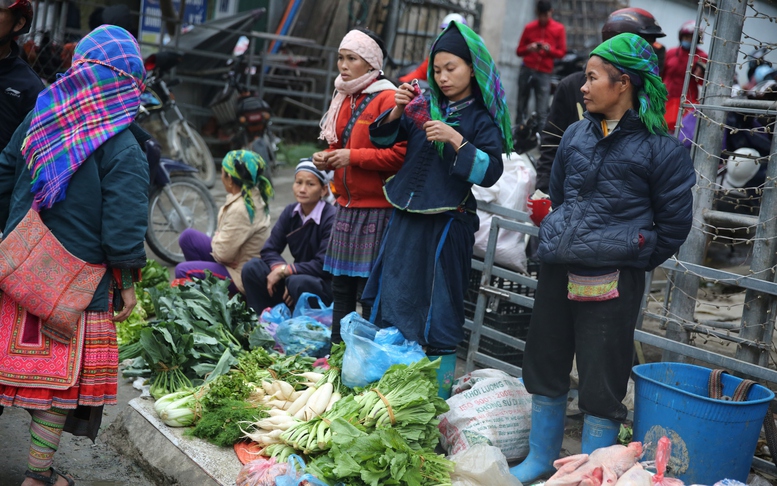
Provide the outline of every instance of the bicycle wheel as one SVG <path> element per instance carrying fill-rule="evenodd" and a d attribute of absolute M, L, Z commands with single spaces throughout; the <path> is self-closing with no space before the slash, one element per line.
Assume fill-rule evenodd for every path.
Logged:
<path fill-rule="evenodd" d="M 216 173 L 214 160 L 210 151 L 207 145 L 201 136 L 193 126 L 188 122 L 184 120 L 175 120 L 170 125 L 168 131 L 168 140 L 170 147 L 172 157 L 183 160 L 184 162 L 198 170 L 197 177 L 209 188 L 213 187 L 216 179 Z"/>
<path fill-rule="evenodd" d="M 146 235 L 146 240 L 150 248 L 158 257 L 173 265 L 185 260 L 178 242 L 178 238 L 185 228 L 194 228 L 212 237 L 216 229 L 218 210 L 214 201 L 208 189 L 200 180 L 190 176 L 172 176 L 169 185 L 154 188 L 149 199 L 148 220 L 148 227 Z M 176 206 L 180 206 L 181 212 L 177 210 Z"/>

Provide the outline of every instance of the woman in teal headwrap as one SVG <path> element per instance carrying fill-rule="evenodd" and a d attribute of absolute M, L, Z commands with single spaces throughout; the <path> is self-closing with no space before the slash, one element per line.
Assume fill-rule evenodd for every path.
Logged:
<path fill-rule="evenodd" d="M 674 253 L 686 239 L 692 225 L 692 192 L 696 177 L 690 157 L 676 138 L 667 135 L 663 114 L 667 91 L 658 75 L 657 57 L 648 43 L 635 34 L 620 34 L 599 45 L 592 53 L 586 67 L 586 83 L 581 89 L 587 109 L 584 119 L 570 126 L 563 135 L 552 169 L 550 187 L 553 210 L 541 223 L 538 255 L 541 263 L 533 313 L 525 349 L 523 376 L 526 388 L 533 396 L 530 455 L 510 472 L 526 484 L 555 471 L 551 463 L 558 457 L 562 443 L 570 373 L 575 356 L 579 375 L 579 409 L 585 413 L 582 441 L 582 453 L 614 444 L 627 410 L 621 402 L 626 393 L 633 358 L 633 334 L 645 287 L 645 272 L 654 269 Z"/>
<path fill-rule="evenodd" d="M 512 150 L 510 122 L 498 71 L 481 38 L 465 25 L 452 21 L 434 42 L 430 53 L 429 72 L 430 95 L 424 96 L 410 84 L 402 84 L 395 95 L 395 107 L 382 115 L 370 126 L 370 138 L 376 146 L 384 147 L 407 140 L 407 152 L 403 166 L 396 175 L 388 180 L 384 189 L 387 199 L 395 208 L 383 241 L 378 262 L 371 274 L 363 295 L 364 301 L 374 301 L 372 320 L 380 327 L 397 326 L 407 339 L 419 342 L 431 357 L 442 357 L 440 372 L 441 396 L 449 395 L 456 360 L 455 349 L 464 337 L 464 293 L 468 285 L 475 231 L 479 228 L 475 199 L 470 191 L 473 184 L 489 187 L 499 179 L 503 171 L 502 154 Z"/>
<path fill-rule="evenodd" d="M 204 278 L 205 270 L 211 271 L 216 277 L 232 279 L 230 287 L 232 292 L 244 292 L 241 276 L 242 267 L 252 258 L 259 257 L 263 246 L 270 233 L 271 222 L 269 214 L 268 199 L 273 196 L 273 189 L 269 180 L 262 175 L 266 167 L 265 161 L 256 153 L 244 150 L 230 151 L 223 159 L 221 178 L 227 194 L 225 203 L 219 210 L 217 230 L 212 238 L 201 232 L 191 228 L 183 231 L 178 240 L 186 261 L 177 265 L 175 271 L 175 278 Z"/>

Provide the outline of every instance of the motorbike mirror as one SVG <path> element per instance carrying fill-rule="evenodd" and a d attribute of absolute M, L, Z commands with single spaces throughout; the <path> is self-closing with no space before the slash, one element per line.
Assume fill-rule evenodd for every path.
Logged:
<path fill-rule="evenodd" d="M 245 35 L 241 35 L 238 40 L 232 52 L 233 56 L 237 57 L 241 56 L 246 53 L 249 47 L 249 40 Z"/>

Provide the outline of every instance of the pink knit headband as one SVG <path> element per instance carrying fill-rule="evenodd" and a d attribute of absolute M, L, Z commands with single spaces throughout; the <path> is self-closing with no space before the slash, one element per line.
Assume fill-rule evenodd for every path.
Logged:
<path fill-rule="evenodd" d="M 383 63 L 383 54 L 378 44 L 368 35 L 358 30 L 352 30 L 346 34 L 340 44 L 339 49 L 346 49 L 354 52 L 360 56 L 371 66 L 377 70 L 381 70 Z"/>

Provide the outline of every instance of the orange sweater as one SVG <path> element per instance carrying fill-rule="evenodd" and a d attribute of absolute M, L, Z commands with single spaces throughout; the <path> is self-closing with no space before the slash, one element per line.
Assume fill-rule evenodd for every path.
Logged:
<path fill-rule="evenodd" d="M 345 148 L 350 149 L 350 165 L 336 170 L 334 180 L 335 190 L 338 196 L 337 201 L 343 207 L 386 208 L 392 206 L 386 201 L 383 189 L 385 180 L 395 174 L 403 164 L 406 150 L 406 142 L 399 143 L 388 149 L 378 149 L 370 141 L 369 126 L 379 115 L 395 106 L 394 90 L 384 90 L 371 100 L 354 125 L 346 147 L 342 147 L 342 134 L 352 114 L 350 98 L 346 98 L 339 112 L 336 127 L 338 142 L 329 146 L 330 150 Z M 362 94 L 355 99 L 354 106 L 358 107 L 366 95 Z"/>

